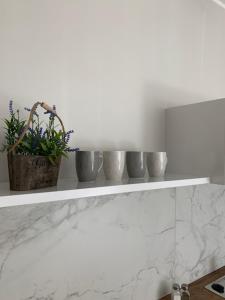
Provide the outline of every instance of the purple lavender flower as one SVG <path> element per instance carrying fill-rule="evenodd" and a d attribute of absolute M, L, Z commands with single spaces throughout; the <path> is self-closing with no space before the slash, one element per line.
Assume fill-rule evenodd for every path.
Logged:
<path fill-rule="evenodd" d="M 35 133 L 35 131 L 31 128 L 29 127 L 28 129 L 31 134 L 34 135 Z"/>
<path fill-rule="evenodd" d="M 74 130 L 71 130 L 66 133 L 70 134 L 74 133 Z"/>
<path fill-rule="evenodd" d="M 28 112 L 31 112 L 31 109 L 26 107 L 23 108 Z M 34 110 L 34 115 L 37 117 L 39 117 L 38 113 L 35 111 Z"/>
<path fill-rule="evenodd" d="M 69 130 L 71 131 L 66 132 L 64 140 L 66 144 L 68 144 L 70 140 L 72 132 L 73 134 L 74 132 L 74 130 Z"/>
<path fill-rule="evenodd" d="M 79 148 L 71 148 L 69 147 L 64 150 L 67 152 L 75 152 L 79 151 Z"/>
<path fill-rule="evenodd" d="M 9 112 L 12 117 L 14 115 L 13 106 L 13 102 L 12 98 L 9 102 Z"/>
<path fill-rule="evenodd" d="M 42 126 L 39 130 L 39 135 L 42 136 L 43 128 Z"/>

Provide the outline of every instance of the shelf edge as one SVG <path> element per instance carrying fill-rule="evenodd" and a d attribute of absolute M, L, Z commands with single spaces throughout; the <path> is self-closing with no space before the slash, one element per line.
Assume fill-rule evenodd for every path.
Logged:
<path fill-rule="evenodd" d="M 54 202 L 79 199 L 90 197 L 103 196 L 117 194 L 137 192 L 154 190 L 161 189 L 181 187 L 196 185 L 208 184 L 210 183 L 210 179 L 206 177 L 201 178 L 183 179 L 159 182 L 153 182 L 139 183 L 119 185 L 97 187 L 78 189 L 72 189 L 60 191 L 52 191 L 36 193 L 22 194 L 14 195 L 0 196 L 0 208 L 4 208 L 17 206 L 37 204 Z"/>

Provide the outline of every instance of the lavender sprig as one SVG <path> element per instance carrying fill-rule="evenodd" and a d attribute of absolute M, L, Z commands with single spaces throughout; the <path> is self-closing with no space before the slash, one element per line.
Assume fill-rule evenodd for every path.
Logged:
<path fill-rule="evenodd" d="M 28 111 L 26 112 L 31 112 L 31 109 L 30 108 L 24 107 L 24 110 Z M 38 113 L 35 111 L 34 110 L 34 115 L 37 117 L 39 117 Z"/>
<path fill-rule="evenodd" d="M 71 148 L 69 147 L 64 150 L 67 152 L 75 152 L 79 151 L 79 148 Z"/>
<path fill-rule="evenodd" d="M 29 127 L 28 129 L 31 134 L 34 135 L 35 135 L 35 131 L 31 128 Z"/>
<path fill-rule="evenodd" d="M 10 100 L 9 103 L 9 112 L 12 117 L 14 115 L 13 106 L 13 100 Z"/>
<path fill-rule="evenodd" d="M 71 131 L 66 132 L 64 140 L 66 144 L 68 144 L 70 140 L 72 132 L 73 134 L 74 132 L 74 130 L 69 130 Z"/>
<path fill-rule="evenodd" d="M 39 132 L 39 134 L 42 138 L 43 134 L 42 136 L 43 131 L 43 127 L 40 127 Z"/>

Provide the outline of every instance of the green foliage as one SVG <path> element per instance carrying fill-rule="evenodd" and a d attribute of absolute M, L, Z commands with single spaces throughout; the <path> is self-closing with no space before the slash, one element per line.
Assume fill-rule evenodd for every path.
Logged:
<path fill-rule="evenodd" d="M 19 137 L 25 125 L 25 121 L 24 120 L 20 120 L 19 115 L 19 111 L 16 111 L 18 112 L 12 114 L 9 119 L 4 119 L 5 138 L 5 142 L 3 146 L 3 150 L 9 150 L 10 147 L 15 144 Z"/>
<path fill-rule="evenodd" d="M 49 112 L 48 114 L 49 116 L 48 121 L 43 127 L 38 114 L 36 112 L 33 117 L 31 126 L 25 135 L 23 139 L 15 150 L 17 154 L 26 155 L 39 155 L 48 157 L 52 164 L 54 164 L 57 158 L 61 156 L 67 157 L 67 152 L 77 151 L 79 149 L 75 148 L 75 149 L 68 147 L 70 136 L 73 132 L 72 130 L 65 133 L 61 130 L 57 130 L 58 124 L 56 124 L 56 119 L 54 114 Z M 8 151 L 16 142 L 19 138 L 21 134 L 24 130 L 26 124 L 26 120 L 20 120 L 19 109 L 15 113 L 12 106 L 13 104 L 11 100 L 9 106 L 10 117 L 4 120 L 5 138 L 5 142 L 2 149 L 4 151 Z M 30 109 L 25 108 L 25 110 L 30 111 Z"/>

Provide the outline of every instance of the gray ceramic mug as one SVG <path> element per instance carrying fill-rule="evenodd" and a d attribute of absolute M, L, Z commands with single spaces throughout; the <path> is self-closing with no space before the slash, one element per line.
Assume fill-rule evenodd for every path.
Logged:
<path fill-rule="evenodd" d="M 104 151 L 103 154 L 103 159 L 104 163 L 103 166 L 105 177 L 108 180 L 121 181 L 124 172 L 125 162 L 125 151 Z"/>
<path fill-rule="evenodd" d="M 76 152 L 76 170 L 79 182 L 88 182 L 95 181 L 102 167 L 103 162 L 102 153 L 103 152 L 97 151 L 80 151 Z"/>
<path fill-rule="evenodd" d="M 165 174 L 165 172 L 168 160 L 167 157 L 167 153 L 165 152 L 149 152 L 147 156 L 147 163 L 149 175 L 151 177 L 163 177 Z"/>
<path fill-rule="evenodd" d="M 126 160 L 128 176 L 131 178 L 144 178 L 146 171 L 146 154 L 145 152 L 137 151 L 128 151 L 126 154 Z"/>

